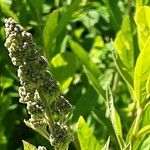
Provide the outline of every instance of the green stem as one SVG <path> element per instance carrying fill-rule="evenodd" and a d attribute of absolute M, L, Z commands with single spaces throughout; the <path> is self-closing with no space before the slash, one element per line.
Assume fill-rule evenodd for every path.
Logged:
<path fill-rule="evenodd" d="M 114 98 L 116 94 L 116 90 L 118 85 L 119 75 L 117 71 L 114 76 L 114 78 L 112 87 L 112 91 Z"/>
<path fill-rule="evenodd" d="M 143 112 L 142 108 L 139 107 L 137 110 L 137 115 L 134 126 L 132 134 L 132 141 L 136 136 L 137 134 L 139 129 L 139 125 L 142 118 L 141 115 L 142 117 L 142 112 Z"/>

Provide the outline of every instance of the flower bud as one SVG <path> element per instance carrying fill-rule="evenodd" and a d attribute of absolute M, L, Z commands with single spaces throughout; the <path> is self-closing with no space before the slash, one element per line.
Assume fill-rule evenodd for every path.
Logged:
<path fill-rule="evenodd" d="M 51 137 L 52 145 L 56 145 L 60 143 L 65 141 L 67 137 L 67 133 L 68 127 L 66 125 L 62 125 L 58 122 L 56 122 L 52 125 L 51 130 Z"/>
<path fill-rule="evenodd" d="M 43 146 L 38 146 L 38 149 L 36 150 L 48 150 Z"/>

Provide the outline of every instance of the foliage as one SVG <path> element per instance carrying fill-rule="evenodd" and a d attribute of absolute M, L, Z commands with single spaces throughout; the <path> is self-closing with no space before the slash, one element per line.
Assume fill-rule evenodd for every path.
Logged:
<path fill-rule="evenodd" d="M 4 19 L 9 17 L 13 18 L 29 32 L 33 34 L 33 39 L 40 54 L 48 58 L 49 69 L 60 86 L 62 93 L 69 101 L 73 106 L 73 113 L 68 121 L 74 136 L 74 141 L 70 143 L 69 150 L 94 150 L 99 149 L 106 150 L 110 149 L 115 150 L 146 150 L 150 149 L 150 63 L 150 38 L 149 34 L 150 22 L 150 1 L 140 0 L 131 1 L 125 0 L 95 0 L 91 1 L 81 0 L 63 0 L 65 1 L 55 0 L 50 1 L 48 0 L 1 0 L 0 3 L 0 92 L 0 149 L 5 150 L 9 149 L 13 150 L 26 149 L 43 149 L 38 145 L 43 145 L 49 150 L 53 149 L 48 141 L 40 135 L 26 126 L 23 121 L 29 116 L 24 106 L 19 101 L 18 88 L 20 84 L 16 74 L 17 70 L 12 64 L 10 60 L 6 49 L 4 45 L 6 37 L 4 31 Z"/>

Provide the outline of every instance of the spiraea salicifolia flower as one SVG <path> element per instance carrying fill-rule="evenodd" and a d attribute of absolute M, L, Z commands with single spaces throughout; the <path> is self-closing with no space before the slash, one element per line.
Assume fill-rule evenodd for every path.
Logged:
<path fill-rule="evenodd" d="M 5 26 L 6 40 L 4 46 L 8 49 L 9 55 L 13 64 L 18 68 L 18 76 L 21 85 L 19 89 L 19 94 L 20 98 L 19 101 L 26 104 L 28 113 L 30 114 L 30 119 L 24 122 L 32 128 L 37 131 L 45 137 L 50 140 L 50 143 L 55 146 L 68 144 L 72 139 L 69 128 L 66 124 L 66 120 L 62 121 L 62 117 L 67 118 L 66 116 L 71 112 L 72 107 L 70 103 L 61 95 L 61 92 L 56 82 L 53 78 L 52 74 L 48 71 L 48 65 L 47 61 L 45 57 L 40 55 L 35 46 L 31 33 L 25 31 L 24 28 L 13 19 L 9 18 L 5 20 Z M 57 115 L 59 117 L 53 117 Z M 42 147 L 38 149 L 43 149 Z M 57 118 L 57 120 L 54 119 Z M 49 130 L 46 129 L 49 128 Z M 66 147 L 68 146 L 63 146 Z"/>

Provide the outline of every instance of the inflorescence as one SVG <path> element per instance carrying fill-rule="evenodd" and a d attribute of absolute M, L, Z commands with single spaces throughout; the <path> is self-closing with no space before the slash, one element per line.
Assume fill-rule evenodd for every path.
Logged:
<path fill-rule="evenodd" d="M 5 25 L 6 41 L 4 45 L 8 50 L 9 55 L 13 64 L 18 68 L 18 75 L 21 85 L 19 89 L 20 102 L 26 104 L 28 113 L 30 114 L 30 119 L 25 122 L 28 126 L 37 131 L 50 141 L 53 146 L 58 147 L 62 146 L 63 147 L 67 147 L 68 143 L 72 140 L 72 135 L 69 128 L 66 123 L 67 119 L 71 112 L 72 108 L 71 104 L 63 97 L 59 88 L 51 73 L 50 73 L 48 69 L 48 65 L 47 61 L 45 57 L 40 55 L 35 46 L 31 33 L 25 31 L 24 28 L 13 19 L 9 18 L 5 20 Z"/>

